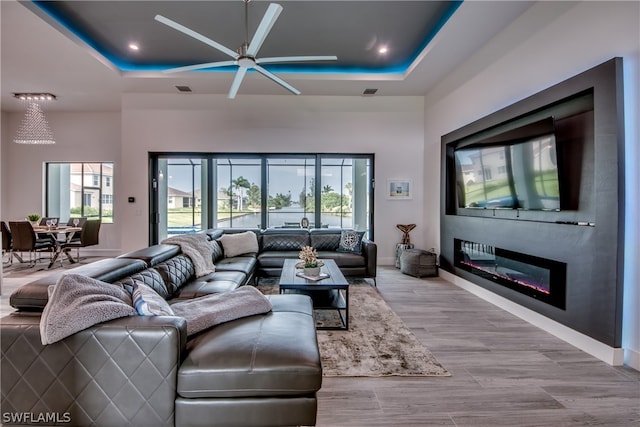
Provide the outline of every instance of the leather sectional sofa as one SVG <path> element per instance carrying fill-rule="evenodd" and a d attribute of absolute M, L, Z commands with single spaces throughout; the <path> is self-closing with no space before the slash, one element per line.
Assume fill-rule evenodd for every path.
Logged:
<path fill-rule="evenodd" d="M 71 271 L 129 289 L 135 279 L 147 284 L 170 302 L 228 291 L 250 284 L 256 276 L 278 274 L 278 263 L 288 257 L 297 257 L 298 247 L 311 243 L 314 235 L 333 243 L 340 230 L 254 230 L 260 243 L 259 252 L 226 257 L 220 243 L 212 243 L 215 272 L 196 279 L 193 263 L 177 246 L 160 244 L 50 275 L 22 286 L 11 295 L 10 304 L 18 310 L 1 319 L 1 392 L 0 410 L 3 424 L 125 426 L 234 426 L 315 425 L 317 405 L 316 393 L 321 387 L 322 371 L 310 297 L 292 294 L 268 296 L 273 308 L 269 313 L 242 318 L 215 326 L 194 336 L 187 337 L 185 320 L 179 317 L 159 316 L 132 316 L 101 323 L 47 346 L 40 344 L 39 315 L 47 301 L 47 290 L 62 274 Z M 330 253 L 328 242 L 320 256 L 334 257 L 346 274 L 375 278 L 375 243 L 366 241 L 358 264 L 355 254 Z M 239 230 L 206 230 L 211 240 L 218 241 L 224 233 L 235 233 Z"/>
<path fill-rule="evenodd" d="M 299 251 L 305 246 L 313 246 L 317 251 L 319 259 L 333 259 L 346 277 L 370 278 L 375 282 L 377 266 L 377 244 L 364 237 L 361 242 L 361 251 L 356 253 L 339 251 L 342 229 L 284 229 L 274 228 L 263 230 L 253 230 L 258 236 L 259 249 L 256 274 L 260 277 L 276 277 L 280 276 L 285 258 L 298 258 Z M 218 238 L 219 230 L 209 230 L 211 238 Z M 224 233 L 236 233 L 245 231 L 237 229 L 227 229 Z"/>

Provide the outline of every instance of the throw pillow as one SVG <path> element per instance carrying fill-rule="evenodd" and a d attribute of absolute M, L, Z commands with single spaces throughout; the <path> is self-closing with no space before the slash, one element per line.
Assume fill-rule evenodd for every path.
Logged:
<path fill-rule="evenodd" d="M 223 248 L 225 257 L 232 257 L 249 253 L 256 253 L 259 251 L 257 237 L 255 233 L 250 231 L 240 233 L 224 234 L 219 239 Z"/>
<path fill-rule="evenodd" d="M 121 287 L 78 274 L 69 273 L 62 275 L 56 284 L 48 288 L 49 299 L 43 311 L 40 322 L 41 341 L 43 345 L 51 344 L 99 323 L 126 316 L 135 316 L 137 312 L 132 305 L 131 295 Z"/>
<path fill-rule="evenodd" d="M 361 232 L 350 230 L 343 230 L 341 234 L 340 242 L 337 251 L 339 252 L 356 253 L 360 253 L 362 245 L 362 239 L 365 232 Z"/>
<path fill-rule="evenodd" d="M 167 301 L 163 298 L 153 289 L 140 281 L 135 280 L 133 286 L 132 299 L 133 297 L 133 305 L 139 316 L 173 316 L 174 313 Z"/>

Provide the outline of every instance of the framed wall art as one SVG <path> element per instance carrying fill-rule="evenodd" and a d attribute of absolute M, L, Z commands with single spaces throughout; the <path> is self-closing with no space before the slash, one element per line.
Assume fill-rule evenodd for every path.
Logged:
<path fill-rule="evenodd" d="M 392 200 L 407 200 L 412 199 L 412 181 L 407 179 L 389 179 L 387 182 L 386 194 L 386 198 Z"/>

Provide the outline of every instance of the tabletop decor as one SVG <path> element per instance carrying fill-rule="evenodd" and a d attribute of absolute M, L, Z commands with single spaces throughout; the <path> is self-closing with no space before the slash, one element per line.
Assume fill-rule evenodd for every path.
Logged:
<path fill-rule="evenodd" d="M 407 245 L 411 244 L 410 237 L 409 233 L 416 227 L 416 224 L 397 224 L 396 226 L 403 234 L 401 243 Z"/>
<path fill-rule="evenodd" d="M 39 214 L 35 213 L 31 213 L 26 216 L 26 218 L 32 225 L 37 226 L 41 217 Z"/>
<path fill-rule="evenodd" d="M 400 261 L 401 255 L 403 251 L 409 249 L 413 249 L 414 247 L 410 240 L 410 231 L 416 227 L 416 224 L 397 224 L 396 226 L 403 234 L 401 242 L 396 244 L 396 251 L 395 268 L 401 268 Z"/>
<path fill-rule="evenodd" d="M 319 276 L 320 272 L 320 267 L 317 257 L 317 251 L 313 247 L 309 246 L 305 246 L 299 253 L 299 258 L 302 262 L 302 266 L 305 276 Z"/>

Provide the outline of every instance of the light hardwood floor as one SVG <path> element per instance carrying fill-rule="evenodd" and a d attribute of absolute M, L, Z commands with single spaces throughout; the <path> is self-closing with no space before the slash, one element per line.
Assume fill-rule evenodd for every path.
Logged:
<path fill-rule="evenodd" d="M 325 378 L 320 393 L 317 426 L 510 426 L 524 427 L 533 426 L 640 426 L 640 372 L 624 367 L 612 367 L 514 316 L 439 278 L 416 279 L 402 274 L 394 267 L 379 267 L 378 288 L 383 297 L 417 336 L 453 375 L 448 377 Z M 9 310 L 8 297 L 12 289 L 48 272 L 35 271 L 30 275 L 5 273 L 0 304 L 3 314 Z"/>
<path fill-rule="evenodd" d="M 325 378 L 319 396 L 318 426 L 554 426 L 640 426 L 640 372 L 624 367 L 612 367 L 516 317 L 441 279 L 435 278 L 416 279 L 402 274 L 394 267 L 380 267 L 378 275 L 378 288 L 383 297 L 423 343 L 451 373 L 452 377 L 398 378 Z"/>

